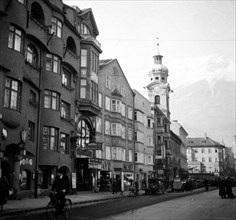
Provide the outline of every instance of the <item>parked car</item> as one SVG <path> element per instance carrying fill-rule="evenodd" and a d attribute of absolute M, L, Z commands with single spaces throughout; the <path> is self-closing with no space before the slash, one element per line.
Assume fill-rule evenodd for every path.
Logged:
<path fill-rule="evenodd" d="M 174 178 L 173 182 L 172 191 L 184 191 L 184 186 L 182 180 L 179 178 Z"/>

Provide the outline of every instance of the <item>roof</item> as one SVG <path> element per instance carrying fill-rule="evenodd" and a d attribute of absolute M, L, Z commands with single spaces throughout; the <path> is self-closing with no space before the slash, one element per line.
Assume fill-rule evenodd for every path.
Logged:
<path fill-rule="evenodd" d="M 187 138 L 187 147 L 222 147 L 224 148 L 225 146 L 219 143 L 208 137 L 200 137 L 190 138 L 191 137 Z"/>

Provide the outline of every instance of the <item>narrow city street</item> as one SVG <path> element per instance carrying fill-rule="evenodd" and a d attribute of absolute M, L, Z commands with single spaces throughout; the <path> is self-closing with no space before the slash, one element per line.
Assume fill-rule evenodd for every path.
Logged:
<path fill-rule="evenodd" d="M 236 219 L 236 199 L 221 199 L 218 195 L 218 190 L 213 191 L 205 192 L 198 194 L 188 196 L 167 201 L 137 209 L 116 215 L 110 216 L 106 218 L 99 218 L 105 220 L 132 220 L 130 219 L 139 220 L 149 220 L 153 219 L 158 220 L 216 220 L 231 220 Z M 78 219 L 77 217 L 72 219 Z"/>

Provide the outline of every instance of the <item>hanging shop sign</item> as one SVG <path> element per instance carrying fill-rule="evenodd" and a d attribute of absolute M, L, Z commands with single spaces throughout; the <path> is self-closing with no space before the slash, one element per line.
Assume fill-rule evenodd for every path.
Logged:
<path fill-rule="evenodd" d="M 20 161 L 20 165 L 27 165 L 32 166 L 33 164 L 33 160 L 29 158 L 25 158 L 21 160 Z"/>
<path fill-rule="evenodd" d="M 102 150 L 102 143 L 86 143 L 85 146 L 86 149 L 89 150 Z"/>
<path fill-rule="evenodd" d="M 92 152 L 86 149 L 80 147 L 76 149 L 76 155 L 77 157 L 81 156 L 92 157 Z"/>

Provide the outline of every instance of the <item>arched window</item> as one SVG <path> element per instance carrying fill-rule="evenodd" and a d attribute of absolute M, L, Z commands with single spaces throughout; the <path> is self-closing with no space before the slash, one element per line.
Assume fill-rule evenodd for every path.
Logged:
<path fill-rule="evenodd" d="M 36 48 L 31 44 L 29 44 L 27 48 L 26 55 L 26 61 L 28 62 L 35 67 L 37 67 L 38 61 L 38 54 Z"/>
<path fill-rule="evenodd" d="M 160 97 L 161 96 L 157 95 L 155 97 L 155 104 L 160 104 Z"/>
<path fill-rule="evenodd" d="M 77 133 L 78 137 L 77 144 L 79 147 L 85 147 L 85 143 L 90 143 L 91 131 L 90 127 L 88 126 L 88 122 L 84 120 L 82 120 L 78 123 L 77 128 Z"/>
<path fill-rule="evenodd" d="M 72 37 L 68 37 L 67 40 L 67 48 L 72 52 L 75 54 L 76 54 L 76 45 L 74 39 Z"/>
<path fill-rule="evenodd" d="M 43 11 L 41 6 L 37 2 L 33 2 L 35 3 L 32 3 L 31 8 L 31 16 L 36 20 L 42 25 L 44 25 L 44 20 L 45 20 Z"/>

